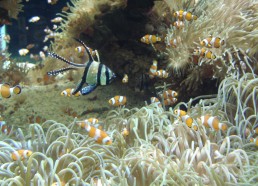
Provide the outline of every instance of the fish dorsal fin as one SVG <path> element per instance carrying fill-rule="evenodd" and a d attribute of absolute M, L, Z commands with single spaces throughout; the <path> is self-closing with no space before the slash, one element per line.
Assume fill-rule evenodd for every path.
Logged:
<path fill-rule="evenodd" d="M 94 61 L 94 60 L 88 48 L 84 42 L 79 39 L 75 38 L 74 37 L 75 40 L 81 44 L 82 44 L 86 51 L 89 57 L 89 61 Z"/>

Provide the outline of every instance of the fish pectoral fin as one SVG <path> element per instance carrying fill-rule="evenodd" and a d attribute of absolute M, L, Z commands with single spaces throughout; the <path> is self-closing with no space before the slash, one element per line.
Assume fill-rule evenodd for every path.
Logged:
<path fill-rule="evenodd" d="M 82 95 L 86 95 L 92 92 L 97 86 L 98 85 L 87 85 L 87 86 L 81 89 L 80 91 Z"/>

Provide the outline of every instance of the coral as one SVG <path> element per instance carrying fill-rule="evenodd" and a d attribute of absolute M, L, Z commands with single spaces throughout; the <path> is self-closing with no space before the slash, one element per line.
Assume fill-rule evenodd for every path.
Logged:
<path fill-rule="evenodd" d="M 4 8 L 9 11 L 9 16 L 12 18 L 17 19 L 19 13 L 22 11 L 23 5 L 21 4 L 22 0 L 1 0 L 0 3 L 0 7 Z"/>

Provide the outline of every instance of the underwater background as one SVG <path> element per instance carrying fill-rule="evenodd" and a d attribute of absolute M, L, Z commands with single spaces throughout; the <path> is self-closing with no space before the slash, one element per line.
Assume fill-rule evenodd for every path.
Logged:
<path fill-rule="evenodd" d="M 97 185 L 137 185 L 258 185 L 258 35 L 258 0 L 181 0 L 9 0 L 0 0 L 0 128 L 0 185 Z"/>

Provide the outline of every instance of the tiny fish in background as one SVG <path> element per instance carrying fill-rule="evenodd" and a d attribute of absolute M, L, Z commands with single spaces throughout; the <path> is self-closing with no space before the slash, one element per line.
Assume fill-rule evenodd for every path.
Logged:
<path fill-rule="evenodd" d="M 112 144 L 112 140 L 111 139 L 107 134 L 107 133 L 90 125 L 83 122 L 79 122 L 78 125 L 79 126 L 87 131 L 89 136 L 92 138 L 94 138 L 95 141 L 100 144 L 110 145 Z"/>
<path fill-rule="evenodd" d="M 129 131 L 126 127 L 124 128 L 123 129 L 121 133 L 124 137 L 127 137 L 129 135 Z"/>
<path fill-rule="evenodd" d="M 26 47 L 26 49 L 30 50 L 30 49 L 34 48 L 35 44 L 28 44 Z"/>
<path fill-rule="evenodd" d="M 42 51 L 39 52 L 39 56 L 40 56 L 42 60 L 45 60 L 46 57 L 44 52 Z"/>
<path fill-rule="evenodd" d="M 188 115 L 187 115 L 185 111 L 178 109 L 174 111 L 175 114 L 179 117 L 180 117 L 183 122 L 190 128 L 192 128 L 196 131 L 198 130 L 198 126 L 194 124 L 193 123 L 193 119 Z"/>
<path fill-rule="evenodd" d="M 227 125 L 223 123 L 220 123 L 219 119 L 217 117 L 213 117 L 213 116 L 206 114 L 208 115 L 202 116 L 201 117 L 201 122 L 205 127 L 214 129 L 216 131 L 221 130 L 223 131 L 227 130 Z"/>
<path fill-rule="evenodd" d="M 124 76 L 122 80 L 122 83 L 128 83 L 128 75 L 126 74 L 124 74 Z"/>
<path fill-rule="evenodd" d="M 75 48 L 75 52 L 77 53 L 77 56 L 81 58 L 87 56 L 87 53 L 84 47 L 80 46 L 79 46 Z M 100 59 L 99 54 L 97 50 L 93 50 L 92 48 L 88 47 L 87 48 L 92 56 L 93 57 L 97 57 L 97 60 L 99 63 Z"/>
<path fill-rule="evenodd" d="M 28 116 L 27 119 L 29 124 L 33 124 L 36 123 L 40 124 L 46 121 L 46 119 L 38 115 L 30 115 L 32 116 Z"/>
<path fill-rule="evenodd" d="M 29 52 L 30 51 L 26 48 L 22 48 L 24 49 L 21 49 L 18 51 L 20 56 L 24 56 L 28 54 Z"/>
<path fill-rule="evenodd" d="M 9 135 L 12 129 L 12 127 L 7 125 L 5 121 L 3 119 L 1 115 L 0 117 L 0 126 L 2 134 Z"/>
<path fill-rule="evenodd" d="M 193 15 L 192 14 L 192 13 L 182 10 L 178 10 L 180 11 L 176 11 L 174 14 L 174 18 L 175 17 L 180 21 L 186 20 L 189 21 L 193 20 L 197 20 L 197 16 Z"/>
<path fill-rule="evenodd" d="M 204 48 L 199 49 L 201 48 L 197 49 L 195 49 L 193 53 L 195 55 L 199 55 L 200 57 L 204 57 L 208 59 L 216 59 L 216 57 L 211 51 Z"/>
<path fill-rule="evenodd" d="M 108 101 L 110 105 L 115 106 L 122 106 L 126 104 L 127 100 L 128 99 L 124 96 L 120 96 L 118 95 L 112 98 Z"/>
<path fill-rule="evenodd" d="M 225 44 L 225 40 L 222 39 L 218 37 L 214 37 L 211 35 L 210 35 L 205 39 L 203 39 L 200 43 L 201 46 L 204 46 L 210 48 L 219 48 Z"/>
<path fill-rule="evenodd" d="M 39 16 L 35 16 L 31 18 L 30 17 L 29 22 L 34 23 L 39 21 L 40 19 L 40 17 Z"/>
<path fill-rule="evenodd" d="M 62 17 L 57 17 L 53 19 L 52 18 L 51 22 L 56 23 L 58 23 L 62 21 L 63 20 Z"/>
<path fill-rule="evenodd" d="M 155 77 L 157 70 L 157 62 L 158 64 L 157 60 L 153 60 L 153 64 L 151 66 L 149 70 L 149 75 L 150 79 L 153 79 Z"/>
<path fill-rule="evenodd" d="M 183 29 L 184 27 L 184 22 L 182 21 L 176 21 L 176 23 L 175 21 L 173 25 L 178 29 Z"/>
<path fill-rule="evenodd" d="M 250 138 L 250 142 L 256 144 L 254 145 L 258 146 L 258 137 L 254 138 Z"/>
<path fill-rule="evenodd" d="M 151 97 L 151 103 L 154 103 L 160 107 L 162 107 L 160 100 L 156 97 Z"/>
<path fill-rule="evenodd" d="M 48 50 L 48 46 L 44 46 L 43 49 L 43 51 L 47 51 Z"/>
<path fill-rule="evenodd" d="M 178 45 L 182 43 L 181 37 L 177 36 L 179 37 L 173 38 L 169 38 L 167 35 L 165 38 L 165 43 L 167 48 L 173 47 L 171 48 L 177 48 Z"/>
<path fill-rule="evenodd" d="M 160 37 L 153 35 L 146 35 L 144 36 L 139 40 L 143 43 L 149 44 L 153 44 L 161 41 L 162 39 Z"/>
<path fill-rule="evenodd" d="M 15 161 L 20 160 L 18 159 L 22 160 L 27 159 L 31 156 L 33 152 L 29 150 L 19 149 L 21 150 L 15 151 L 11 154 L 11 158 Z"/>
<path fill-rule="evenodd" d="M 53 5 L 57 3 L 59 1 L 57 0 L 47 0 L 47 3 Z"/>
<path fill-rule="evenodd" d="M 16 95 L 21 93 L 21 87 L 18 85 L 15 86 L 11 88 L 9 84 L 5 83 L 4 84 L 0 84 L 0 99 L 3 98 L 10 98 L 13 94 L 17 94 Z"/>
<path fill-rule="evenodd" d="M 160 78 L 168 78 L 168 73 L 164 70 L 159 70 L 155 73 L 155 77 L 156 76 Z"/>
<path fill-rule="evenodd" d="M 65 90 L 61 92 L 61 96 L 69 96 L 67 97 L 75 96 L 76 97 L 81 96 L 81 92 L 80 91 L 78 92 L 74 95 L 72 95 L 72 93 L 74 90 L 75 89 L 67 88 L 69 89 L 65 89 Z"/>
<path fill-rule="evenodd" d="M 178 96 L 178 93 L 176 91 L 169 89 L 163 92 L 163 98 L 165 99 L 174 98 Z"/>

